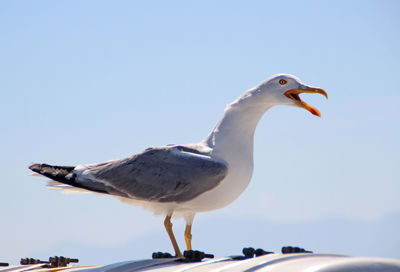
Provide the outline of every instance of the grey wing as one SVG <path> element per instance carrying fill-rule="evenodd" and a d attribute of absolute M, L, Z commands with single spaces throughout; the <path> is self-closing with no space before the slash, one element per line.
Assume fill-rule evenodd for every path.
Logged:
<path fill-rule="evenodd" d="M 108 193 L 138 199 L 163 202 L 181 202 L 190 200 L 203 193 L 215 187 L 223 180 L 227 173 L 228 169 L 226 161 L 213 158 L 194 149 L 182 146 L 168 146 L 166 147 L 158 147 L 146 149 L 145 151 L 129 158 L 91 166 L 88 170 L 95 181 L 103 183 Z"/>

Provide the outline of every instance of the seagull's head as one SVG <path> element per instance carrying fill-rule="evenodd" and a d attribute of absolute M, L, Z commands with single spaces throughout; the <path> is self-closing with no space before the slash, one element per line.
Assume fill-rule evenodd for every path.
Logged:
<path fill-rule="evenodd" d="M 328 98 L 326 91 L 320 88 L 305 85 L 296 77 L 292 75 L 286 74 L 278 74 L 271 77 L 265 81 L 260 85 L 261 92 L 267 94 L 268 99 L 273 99 L 276 104 L 284 105 L 288 105 L 300 107 L 305 109 L 312 113 L 312 114 L 321 117 L 320 112 L 315 108 L 309 105 L 300 98 L 300 94 L 304 93 L 321 94 Z"/>

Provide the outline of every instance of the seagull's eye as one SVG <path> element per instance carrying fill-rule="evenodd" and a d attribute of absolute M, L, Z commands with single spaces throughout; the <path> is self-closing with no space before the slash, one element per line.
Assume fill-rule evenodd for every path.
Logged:
<path fill-rule="evenodd" d="M 280 79 L 279 82 L 280 85 L 284 85 L 288 83 L 287 82 L 285 79 Z"/>

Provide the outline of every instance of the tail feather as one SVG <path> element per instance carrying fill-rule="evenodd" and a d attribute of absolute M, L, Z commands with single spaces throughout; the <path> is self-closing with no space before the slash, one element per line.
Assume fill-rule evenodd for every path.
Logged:
<path fill-rule="evenodd" d="M 109 194 L 105 185 L 101 183 L 93 182 L 89 182 L 83 183 L 76 180 L 77 175 L 72 171 L 76 168 L 72 166 L 56 166 L 45 164 L 32 164 L 28 166 L 29 169 L 38 174 L 49 178 L 58 183 L 49 183 L 48 187 L 54 189 L 73 189 L 68 186 L 74 187 L 74 189 L 69 191 L 78 191 L 87 190 L 92 192 Z M 64 186 L 60 185 L 64 183 Z"/>
<path fill-rule="evenodd" d="M 94 192 L 89 190 L 69 185 L 53 180 L 49 180 L 46 187 L 51 190 L 61 190 L 63 194 L 73 194 L 92 193 L 96 193 Z"/>

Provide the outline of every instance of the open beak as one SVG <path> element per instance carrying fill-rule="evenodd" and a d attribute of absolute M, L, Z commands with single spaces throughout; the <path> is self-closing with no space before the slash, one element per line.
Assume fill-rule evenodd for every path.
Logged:
<path fill-rule="evenodd" d="M 304 93 L 311 93 L 315 94 L 315 93 L 324 95 L 328 99 L 328 95 L 326 91 L 320 88 L 319 88 L 304 86 L 304 88 L 300 89 L 292 89 L 285 92 L 284 95 L 295 102 L 297 106 L 304 108 L 310 112 L 314 115 L 321 117 L 321 115 L 319 111 L 315 108 L 302 101 L 299 95 L 299 94 Z"/>

